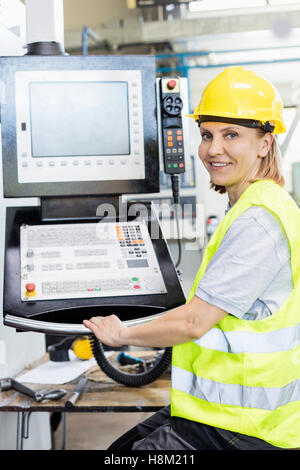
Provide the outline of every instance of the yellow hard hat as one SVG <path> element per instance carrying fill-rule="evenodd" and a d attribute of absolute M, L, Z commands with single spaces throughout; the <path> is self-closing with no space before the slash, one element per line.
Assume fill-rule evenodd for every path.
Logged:
<path fill-rule="evenodd" d="M 254 72 L 241 66 L 232 66 L 225 69 L 212 80 L 206 87 L 203 93 L 199 104 L 191 116 L 199 123 L 210 120 L 215 121 L 222 121 L 225 117 L 227 122 L 233 122 L 250 127 L 263 127 L 267 131 L 272 131 L 276 134 L 284 133 L 286 130 L 283 120 L 282 114 L 283 106 L 282 101 L 276 88 L 267 80 L 259 76 Z"/>

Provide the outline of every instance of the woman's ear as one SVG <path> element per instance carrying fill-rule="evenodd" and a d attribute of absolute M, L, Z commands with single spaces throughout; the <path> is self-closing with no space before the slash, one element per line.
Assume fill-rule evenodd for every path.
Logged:
<path fill-rule="evenodd" d="M 263 158 L 267 156 L 270 149 L 275 138 L 273 134 L 268 132 L 269 133 L 264 134 L 261 141 L 261 146 L 258 155 L 261 158 Z"/>

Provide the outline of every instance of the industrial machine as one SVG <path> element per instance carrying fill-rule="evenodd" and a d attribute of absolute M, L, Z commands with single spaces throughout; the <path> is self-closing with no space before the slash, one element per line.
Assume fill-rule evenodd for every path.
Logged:
<path fill-rule="evenodd" d="M 47 334 L 75 337 L 91 334 L 81 323 L 86 318 L 116 314 L 129 325 L 146 322 L 185 302 L 183 290 L 161 229 L 154 204 L 147 200 L 128 200 L 124 195 L 159 193 L 159 169 L 158 136 L 163 144 L 164 171 L 171 174 L 175 197 L 178 202 L 178 174 L 185 170 L 183 130 L 181 116 L 183 98 L 179 79 L 173 77 L 160 79 L 159 103 L 157 96 L 154 58 L 149 56 L 61 56 L 8 57 L 0 59 L 2 141 L 4 198 L 39 197 L 39 206 L 7 207 L 3 307 L 4 324 L 20 331 L 35 331 Z M 142 385 L 155 379 L 169 365 L 170 351 L 168 347 L 154 365 L 134 377 L 129 374 L 112 372 L 113 379 L 128 385 Z M 101 368 L 104 356 L 102 345 L 92 336 L 92 349 Z"/>

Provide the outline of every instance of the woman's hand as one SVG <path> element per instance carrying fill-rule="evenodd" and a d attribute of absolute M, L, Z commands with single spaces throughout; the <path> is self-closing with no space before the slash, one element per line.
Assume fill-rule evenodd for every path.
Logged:
<path fill-rule="evenodd" d="M 164 348 L 195 340 L 203 335 L 225 317 L 227 313 L 219 308 L 209 304 L 196 296 L 194 296 L 189 302 L 166 312 L 162 316 L 144 324 L 127 327 L 115 314 L 107 317 L 94 317 L 89 320 L 84 320 L 84 325 L 91 330 L 100 341 L 109 346 L 118 347 L 125 345 Z"/>
<path fill-rule="evenodd" d="M 119 319 L 116 315 L 111 315 L 106 317 L 97 316 L 99 317 L 94 317 L 89 320 L 84 320 L 83 324 L 92 331 L 93 334 L 97 337 L 99 341 L 109 346 L 114 347 L 119 347 L 123 345 L 121 338 L 122 336 L 122 332 L 128 328 Z"/>

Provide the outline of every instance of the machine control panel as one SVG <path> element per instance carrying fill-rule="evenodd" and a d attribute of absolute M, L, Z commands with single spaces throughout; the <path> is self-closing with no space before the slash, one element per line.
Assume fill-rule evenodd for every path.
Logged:
<path fill-rule="evenodd" d="M 168 174 L 177 174 L 184 173 L 185 169 L 183 135 L 183 127 L 181 114 L 183 106 L 183 102 L 180 91 L 180 82 L 179 78 L 161 78 L 160 83 L 160 94 L 161 116 L 162 145 L 164 164 L 164 171 Z"/>
<path fill-rule="evenodd" d="M 167 292 L 145 221 L 116 223 L 110 222 L 33 225 L 22 225 L 20 229 L 21 263 L 21 300 L 26 302 L 42 300 L 117 296 L 163 294 Z"/>

